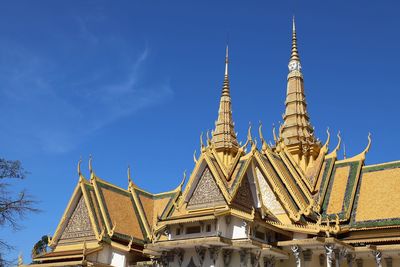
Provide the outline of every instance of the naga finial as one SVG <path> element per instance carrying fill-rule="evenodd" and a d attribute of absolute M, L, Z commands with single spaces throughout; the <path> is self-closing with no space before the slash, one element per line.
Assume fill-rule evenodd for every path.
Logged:
<path fill-rule="evenodd" d="M 92 162 L 92 156 L 90 153 L 89 158 L 89 169 L 91 175 L 93 173 Z"/>
<path fill-rule="evenodd" d="M 273 124 L 272 127 L 273 137 L 276 144 L 278 143 L 278 137 L 277 139 L 275 124 Z"/>
<path fill-rule="evenodd" d="M 267 148 L 267 144 L 263 136 L 262 129 L 262 123 L 263 122 L 259 121 L 259 135 L 262 145 L 262 150 L 266 150 Z"/>
<path fill-rule="evenodd" d="M 82 158 L 80 158 L 78 162 L 77 167 L 78 176 L 81 177 L 82 175 L 81 170 L 81 166 Z"/>
<path fill-rule="evenodd" d="M 209 132 L 211 131 L 207 130 L 206 135 L 207 141 L 207 145 L 211 145 L 211 140 L 209 134 Z"/>
<path fill-rule="evenodd" d="M 329 145 L 330 141 L 330 130 L 328 126 L 326 132 L 327 134 L 327 138 L 325 143 L 324 146 L 326 149 Z"/>
<path fill-rule="evenodd" d="M 200 145 L 202 151 L 204 149 L 203 136 L 203 132 L 201 132 L 200 137 Z"/>
<path fill-rule="evenodd" d="M 130 165 L 128 165 L 127 172 L 128 184 L 130 185 L 132 183 L 131 174 L 131 170 Z"/>
<path fill-rule="evenodd" d="M 196 164 L 197 164 L 197 160 L 196 151 L 195 149 L 193 155 L 193 159 L 195 163 Z"/>

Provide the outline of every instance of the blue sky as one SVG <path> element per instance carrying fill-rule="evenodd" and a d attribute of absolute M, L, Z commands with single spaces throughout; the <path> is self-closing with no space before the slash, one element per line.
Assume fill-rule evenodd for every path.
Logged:
<path fill-rule="evenodd" d="M 88 176 L 87 159 L 92 153 L 94 170 L 100 177 L 123 187 L 127 186 L 126 169 L 130 163 L 133 177 L 138 185 L 152 192 L 158 192 L 176 187 L 184 170 L 192 171 L 193 165 L 193 151 L 199 148 L 199 133 L 212 129 L 216 118 L 223 77 L 225 44 L 229 34 L 231 89 L 235 123 L 240 139 L 244 140 L 249 122 L 264 124 L 264 135 L 270 140 L 272 124 L 280 122 L 284 107 L 288 58 L 290 54 L 291 16 L 296 13 L 299 50 L 302 62 L 309 112 L 318 137 L 325 141 L 327 126 L 335 133 L 341 129 L 348 156 L 358 153 L 366 146 L 368 132 L 372 133 L 373 142 L 366 163 L 375 163 L 400 159 L 399 122 L 399 63 L 400 22 L 398 1 L 302 1 L 98 1 L 12 1 L 0 3 L 0 110 L 2 117 L 0 132 L 1 157 L 19 159 L 30 173 L 29 177 L 14 188 L 26 188 L 40 203 L 41 213 L 29 216 L 21 224 L 25 227 L 20 231 L 0 230 L 0 238 L 9 240 L 17 248 L 9 257 L 16 257 L 21 250 L 27 262 L 33 245 L 44 233 L 52 235 L 77 182 L 76 164 L 82 156 L 84 173 Z"/>

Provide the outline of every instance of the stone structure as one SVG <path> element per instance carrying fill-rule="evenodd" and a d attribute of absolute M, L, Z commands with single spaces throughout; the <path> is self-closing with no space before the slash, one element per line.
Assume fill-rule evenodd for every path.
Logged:
<path fill-rule="evenodd" d="M 83 177 L 78 164 L 79 182 L 56 231 L 50 242 L 51 252 L 35 257 L 33 266 L 203 266 L 255 266 L 280 267 L 293 266 L 302 267 L 325 266 L 329 267 L 346 266 L 368 267 L 395 266 L 400 265 L 400 161 L 367 166 L 364 162 L 371 143 L 370 135 L 366 148 L 357 155 L 343 159 L 337 158 L 341 140 L 338 134 L 338 144 L 329 152 L 330 135 L 328 130 L 326 142 L 321 143 L 316 137 L 308 114 L 295 25 L 293 20 L 292 48 L 289 63 L 284 119 L 278 135 L 274 134 L 275 144 L 269 145 L 265 142 L 260 125 L 259 136 L 261 143 L 257 145 L 249 129 L 247 140 L 244 145 L 239 145 L 234 129 L 228 67 L 228 49 L 226 50 L 225 73 L 215 130 L 205 144 L 201 138 L 200 156 L 194 155 L 195 166 L 184 188 L 184 180 L 175 190 L 159 194 L 152 194 L 141 189 L 132 182 L 128 168 L 128 189 L 119 188 L 101 179 L 91 170 L 90 181 Z"/>

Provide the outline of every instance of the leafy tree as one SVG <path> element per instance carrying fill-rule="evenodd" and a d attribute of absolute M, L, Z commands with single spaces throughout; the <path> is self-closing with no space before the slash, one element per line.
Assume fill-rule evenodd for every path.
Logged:
<path fill-rule="evenodd" d="M 19 192 L 11 191 L 11 183 L 16 181 L 14 180 L 21 180 L 26 177 L 27 173 L 18 160 L 8 160 L 0 157 L 0 227 L 10 227 L 13 231 L 20 229 L 20 225 L 19 222 L 24 218 L 27 213 L 39 211 L 35 206 L 35 202 L 24 190 Z M 1 256 L 2 252 L 11 250 L 12 246 L 5 241 L 0 239 L 0 266 L 4 266 L 6 263 Z"/>
<path fill-rule="evenodd" d="M 47 249 L 49 238 L 47 235 L 44 235 L 34 246 L 32 250 L 31 255 L 32 259 L 38 255 L 39 255 L 46 252 L 47 250 Z"/>

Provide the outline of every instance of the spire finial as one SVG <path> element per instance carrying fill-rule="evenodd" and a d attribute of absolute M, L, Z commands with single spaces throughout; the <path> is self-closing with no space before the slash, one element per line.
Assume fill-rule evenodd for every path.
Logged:
<path fill-rule="evenodd" d="M 292 44 L 290 61 L 289 66 L 289 70 L 291 71 L 295 69 L 291 69 L 290 63 L 294 61 L 299 63 L 300 61 L 300 60 L 297 47 L 297 42 L 296 29 L 295 20 L 295 16 L 293 16 L 292 21 Z M 297 65 L 300 66 L 300 64 Z M 300 70 L 299 68 L 298 70 Z"/>
<path fill-rule="evenodd" d="M 231 98 L 228 72 L 229 58 L 229 49 L 227 43 L 226 47 L 225 64 L 225 72 L 219 109 L 218 118 L 215 124 L 215 129 L 212 134 L 211 142 L 218 151 L 228 151 L 235 155 L 238 150 L 239 146 L 235 133 L 234 128 L 234 124 L 232 116 Z"/>
<path fill-rule="evenodd" d="M 227 43 L 226 47 L 226 51 L 225 62 L 225 76 L 228 76 L 228 72 L 229 58 L 229 48 Z"/>
<path fill-rule="evenodd" d="M 296 32 L 295 19 L 295 15 L 293 15 L 292 20 L 292 30 L 294 34 Z"/>

